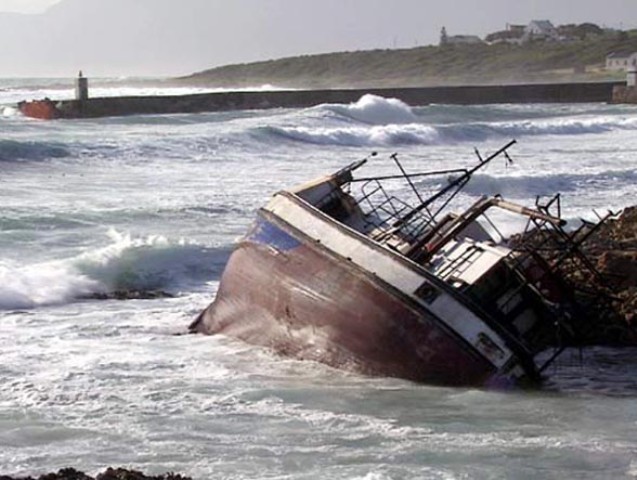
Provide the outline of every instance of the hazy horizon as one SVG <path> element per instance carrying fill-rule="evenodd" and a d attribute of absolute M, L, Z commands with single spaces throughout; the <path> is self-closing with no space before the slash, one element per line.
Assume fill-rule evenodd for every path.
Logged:
<path fill-rule="evenodd" d="M 0 77 L 68 77 L 83 69 L 90 76 L 126 77 L 133 76 L 180 76 L 226 64 L 250 62 L 292 56 L 343 51 L 402 48 L 436 44 L 443 25 L 449 34 L 483 35 L 506 28 L 507 23 L 526 24 L 532 20 L 547 19 L 556 24 L 592 22 L 608 28 L 629 29 L 637 27 L 637 2 L 580 0 L 575 8 L 570 0 L 540 0 L 514 4 L 508 0 L 483 0 L 477 10 L 472 0 L 427 1 L 423 0 L 325 0 L 319 4 L 306 0 L 236 0 L 231 3 L 218 0 L 71 0 L 0 0 L 0 39 L 4 46 L 0 53 Z"/>

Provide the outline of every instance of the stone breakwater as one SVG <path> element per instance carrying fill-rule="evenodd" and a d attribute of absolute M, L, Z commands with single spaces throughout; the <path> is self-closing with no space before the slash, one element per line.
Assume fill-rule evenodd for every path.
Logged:
<path fill-rule="evenodd" d="M 88 118 L 148 114 L 165 114 L 279 108 L 307 108 L 326 103 L 342 104 L 355 102 L 367 93 L 388 98 L 396 98 L 412 106 L 420 106 L 430 104 L 457 104 L 462 105 L 516 103 L 564 103 L 609 102 L 613 99 L 613 88 L 621 83 L 615 82 L 600 83 L 575 83 L 478 86 L 360 89 L 221 92 L 175 96 L 148 96 L 91 98 L 84 100 L 68 100 L 54 101 L 47 99 L 30 102 L 22 102 L 17 106 L 25 115 L 40 118 Z"/>

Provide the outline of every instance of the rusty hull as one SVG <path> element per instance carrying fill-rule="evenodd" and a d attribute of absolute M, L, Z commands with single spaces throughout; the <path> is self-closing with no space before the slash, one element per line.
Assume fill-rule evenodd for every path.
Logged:
<path fill-rule="evenodd" d="M 48 99 L 42 100 L 26 101 L 18 103 L 18 110 L 25 116 L 36 119 L 47 120 L 62 118 L 62 114 L 54 102 Z"/>
<path fill-rule="evenodd" d="M 334 367 L 374 375 L 398 377 L 420 382 L 448 385 L 483 385 L 493 381 L 495 370 L 492 364 L 429 312 L 370 274 L 334 254 L 319 244 L 309 243 L 289 225 L 284 225 L 262 210 L 253 227 L 232 254 L 222 277 L 216 299 L 191 325 L 191 331 L 208 334 L 225 334 L 253 344 L 267 347 L 287 356 L 318 361 Z"/>

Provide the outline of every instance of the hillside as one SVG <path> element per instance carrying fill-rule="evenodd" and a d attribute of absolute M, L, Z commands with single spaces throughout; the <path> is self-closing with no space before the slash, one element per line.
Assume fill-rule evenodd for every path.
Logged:
<path fill-rule="evenodd" d="M 525 45 L 499 44 L 431 46 L 399 50 L 380 50 L 337 53 L 285 58 L 271 61 L 232 65 L 211 69 L 178 79 L 183 82 L 214 87 L 252 87 L 265 84 L 293 88 L 345 88 L 429 86 L 440 85 L 477 85 L 486 84 L 621 80 L 625 74 L 604 71 L 606 55 L 612 52 L 637 51 L 637 32 L 623 32 L 593 39 L 565 43 L 533 42 Z"/>

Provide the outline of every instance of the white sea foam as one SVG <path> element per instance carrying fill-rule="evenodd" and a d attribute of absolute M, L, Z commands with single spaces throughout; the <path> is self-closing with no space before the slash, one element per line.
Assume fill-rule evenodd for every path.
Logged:
<path fill-rule="evenodd" d="M 2 262 L 0 266 L 0 310 L 9 310 L 33 308 L 37 306 L 63 303 L 75 297 L 88 294 L 99 289 L 99 283 L 78 273 L 73 267 L 62 262 L 50 262 L 37 265 L 23 266 Z"/>
<path fill-rule="evenodd" d="M 2 112 L 1 116 L 6 117 L 14 117 L 19 115 L 19 111 L 16 107 L 10 106 L 4 106 L 0 105 L 0 111 Z"/>
<path fill-rule="evenodd" d="M 410 124 L 408 125 L 394 125 L 363 127 L 356 126 L 332 128 L 302 127 L 271 127 L 270 131 L 274 134 L 291 140 L 320 145 L 332 145 L 365 147 L 403 145 L 423 145 L 439 143 L 439 135 L 436 129 L 425 125 Z"/>
<path fill-rule="evenodd" d="M 215 274 L 215 264 L 222 264 L 227 254 L 224 250 L 211 249 L 184 241 L 172 242 L 161 236 L 138 238 L 112 230 L 108 232 L 112 243 L 106 247 L 84 253 L 72 258 L 31 265 L 18 265 L 5 262 L 0 265 L 0 309 L 7 310 L 33 308 L 39 306 L 65 303 L 95 293 L 107 293 L 119 290 L 132 290 L 177 289 L 189 283 L 202 284 Z"/>

